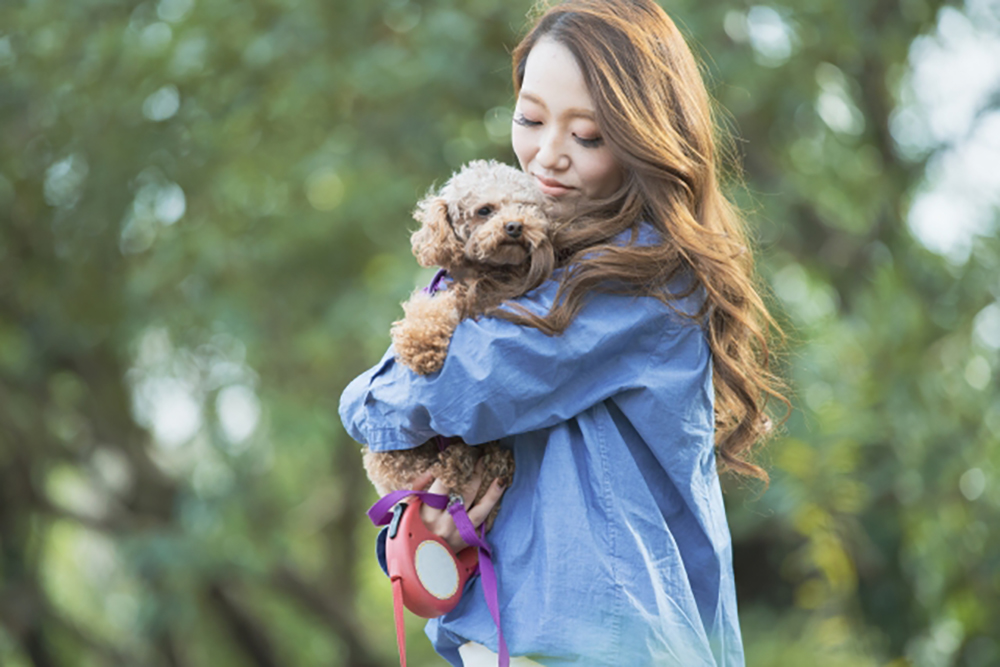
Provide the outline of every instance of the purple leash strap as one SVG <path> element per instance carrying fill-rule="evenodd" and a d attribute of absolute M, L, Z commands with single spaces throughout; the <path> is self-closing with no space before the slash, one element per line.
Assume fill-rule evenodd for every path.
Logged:
<path fill-rule="evenodd" d="M 448 510 L 452 517 L 461 536 L 468 545 L 478 547 L 479 563 L 479 568 L 482 578 L 483 590 L 487 605 L 498 631 L 498 649 L 499 667 L 509 667 L 510 658 L 509 653 L 503 634 L 500 621 L 497 580 L 491 554 L 491 550 L 485 539 L 485 520 L 482 526 L 483 534 L 477 533 L 466 511 L 461 496 L 454 495 L 448 505 Z"/>
<path fill-rule="evenodd" d="M 448 506 L 449 499 L 447 495 L 415 490 L 397 490 L 387 494 L 371 506 L 367 512 L 368 518 L 377 526 L 388 525 L 392 518 L 392 508 L 398 503 L 408 497 L 415 496 L 420 498 L 422 502 L 436 509 L 443 510 Z"/>

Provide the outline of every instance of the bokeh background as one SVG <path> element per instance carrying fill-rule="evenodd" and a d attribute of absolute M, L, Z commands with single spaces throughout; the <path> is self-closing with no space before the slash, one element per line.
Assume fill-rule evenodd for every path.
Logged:
<path fill-rule="evenodd" d="M 0 5 L 0 664 L 7 666 L 389 666 L 396 663 L 390 591 L 371 555 L 375 532 L 362 513 L 375 496 L 361 472 L 359 448 L 342 430 L 336 410 L 341 389 L 382 354 L 401 299 L 430 276 L 409 255 L 410 210 L 424 191 L 471 157 L 514 160 L 508 144 L 512 99 L 508 53 L 525 27 L 528 0 L 4 0 Z M 996 379 L 1000 342 L 1000 3 L 996 0 L 778 0 L 764 4 L 673 0 L 663 3 L 691 41 L 738 150 L 745 181 L 730 192 L 751 219 L 764 288 L 789 337 L 782 361 L 795 411 L 762 459 L 774 478 L 769 490 L 734 479 L 726 483 L 742 624 L 750 666 L 1000 666 L 1000 399 Z M 440 665 L 412 615 L 408 620 L 411 665 Z"/>

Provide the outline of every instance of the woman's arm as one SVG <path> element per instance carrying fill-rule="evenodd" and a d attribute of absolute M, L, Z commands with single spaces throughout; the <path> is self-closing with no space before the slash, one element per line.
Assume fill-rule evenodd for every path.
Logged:
<path fill-rule="evenodd" d="M 638 386 L 664 331 L 687 324 L 657 299 L 595 293 L 563 335 L 550 337 L 535 329 L 495 318 L 462 321 L 456 329 L 443 367 L 438 372 L 422 377 L 394 360 L 391 346 L 380 363 L 354 380 L 341 396 L 340 416 L 350 436 L 377 451 L 412 448 L 437 435 L 458 436 L 472 445 L 542 428 L 564 421 L 619 392 Z M 539 315 L 547 312 L 558 285 L 551 280 L 516 301 Z"/>

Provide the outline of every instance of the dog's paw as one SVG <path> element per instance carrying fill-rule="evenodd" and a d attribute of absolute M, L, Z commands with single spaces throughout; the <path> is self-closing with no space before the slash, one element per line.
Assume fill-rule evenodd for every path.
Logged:
<path fill-rule="evenodd" d="M 419 374 L 425 375 L 438 371 L 444 363 L 452 334 L 461 319 L 453 293 L 445 292 L 432 297 L 422 292 L 416 292 L 403 306 L 405 315 L 403 319 L 393 323 L 391 333 L 396 356 L 399 361 Z"/>

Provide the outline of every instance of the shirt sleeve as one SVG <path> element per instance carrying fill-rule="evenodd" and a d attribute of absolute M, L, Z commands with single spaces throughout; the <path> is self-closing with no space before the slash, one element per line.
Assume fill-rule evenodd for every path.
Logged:
<path fill-rule="evenodd" d="M 340 417 L 351 437 L 378 452 L 416 447 L 435 435 L 458 436 L 471 445 L 548 427 L 566 420 L 624 390 L 642 387 L 643 375 L 665 331 L 685 325 L 670 308 L 655 298 L 593 293 L 563 335 L 548 336 L 534 328 L 490 317 L 463 320 L 454 332 L 445 363 L 439 371 L 422 377 L 396 361 L 391 346 L 380 362 L 350 383 L 341 396 Z M 548 312 L 558 284 L 552 280 L 514 301 L 540 315 Z"/>

